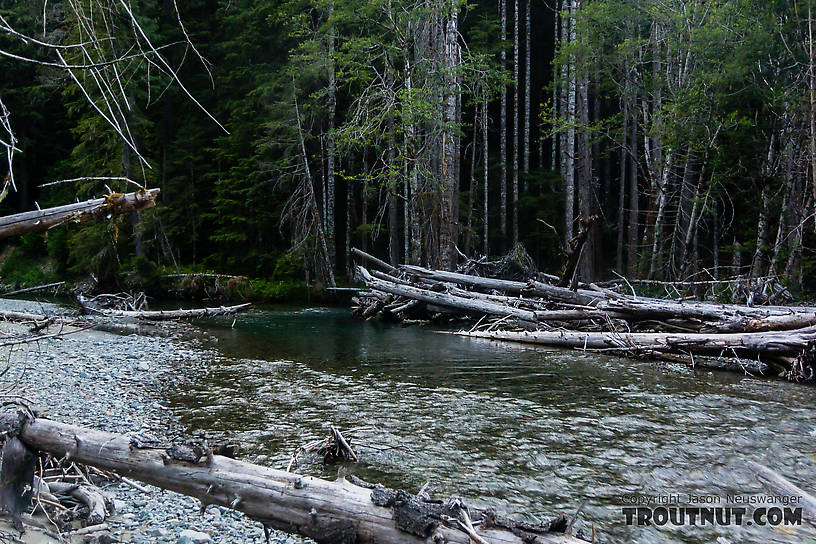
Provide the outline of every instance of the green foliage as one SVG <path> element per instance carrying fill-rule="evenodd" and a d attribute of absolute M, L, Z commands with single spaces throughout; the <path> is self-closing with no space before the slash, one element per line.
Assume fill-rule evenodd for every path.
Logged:
<path fill-rule="evenodd" d="M 304 284 L 292 281 L 279 281 L 260 279 L 251 280 L 251 288 L 246 297 L 254 300 L 270 302 L 291 302 L 304 300 L 306 297 L 306 288 Z"/>
<path fill-rule="evenodd" d="M 512 56 L 512 43 L 500 41 L 495 1 L 420 3 L 406 0 L 231 0 L 190 0 L 178 3 L 186 30 L 206 61 L 202 63 L 190 49 L 170 4 L 162 0 L 133 0 L 139 21 L 155 44 L 172 44 L 161 51 L 187 88 L 230 132 L 224 134 L 179 87 L 145 63 L 131 62 L 121 81 L 129 102 L 120 111 L 148 164 L 142 164 L 63 72 L 0 56 L 0 95 L 9 106 L 23 152 L 18 158 L 20 190 L 0 204 L 5 213 L 68 202 L 106 193 L 105 183 L 89 181 L 37 189 L 46 180 L 95 176 L 125 176 L 162 189 L 157 210 L 103 224 L 70 226 L 22 239 L 3 264 L 2 275 L 33 281 L 42 267 L 34 262 L 47 253 L 59 277 L 93 274 L 105 286 L 131 282 L 153 287 L 161 270 L 201 270 L 254 277 L 252 292 L 271 301 L 298 295 L 305 265 L 311 268 L 319 237 L 305 189 L 316 191 L 318 207 L 323 201 L 329 139 L 336 143 L 338 262 L 347 212 L 352 245 L 367 239 L 383 255 L 386 216 L 381 213 L 395 194 L 402 212 L 402 189 L 412 167 L 421 184 L 418 196 L 434 214 L 443 170 L 427 149 L 450 135 L 461 140 L 461 169 L 469 165 L 467 146 L 474 143 L 473 109 L 490 104 L 489 217 L 482 217 L 479 169 L 473 230 L 481 237 L 483 220 L 489 220 L 491 248 L 500 252 L 498 193 L 499 168 L 497 95 L 505 88 L 512 105 L 511 61 L 502 72 L 497 61 L 502 50 Z M 717 212 L 726 244 L 736 236 L 744 253 L 756 246 L 757 192 L 771 177 L 775 210 L 780 209 L 790 175 L 780 167 L 769 176 L 763 169 L 771 135 L 803 117 L 801 5 L 785 1 L 717 0 L 707 3 L 704 16 L 678 0 L 592 0 L 570 15 L 579 39 L 558 44 L 554 65 L 550 65 L 551 12 L 534 3 L 533 83 L 557 83 L 564 65 L 579 77 L 588 76 L 601 104 L 601 115 L 583 126 L 550 103 L 550 92 L 533 98 L 548 136 L 572 129 L 589 132 L 589 144 L 605 143 L 616 155 L 624 121 L 622 106 L 636 96 L 640 139 L 658 140 L 678 161 L 693 153 L 704 164 L 700 200 L 703 228 L 699 243 L 710 252 L 712 218 Z M 563 179 L 546 168 L 535 168 L 520 181 L 529 188 L 518 203 L 522 239 L 547 269 L 561 264 L 556 235 L 548 225 L 563 229 Z M 462 61 L 451 70 L 437 54 L 422 54 L 433 39 L 423 33 L 433 17 L 458 9 Z M 0 13 L 22 31 L 38 36 L 41 13 L 39 3 L 0 0 Z M 603 247 L 607 249 L 617 204 L 613 179 L 606 179 L 609 194 L 596 195 L 604 215 Z M 444 121 L 443 109 L 451 80 L 456 82 L 463 113 L 461 122 Z M 337 111 L 333 129 L 328 123 L 328 67 L 334 66 L 337 82 Z M 0 33 L 0 49 L 39 58 L 40 50 Z M 83 34 L 73 20 L 63 19 L 51 39 L 76 39 Z M 461 222 L 467 215 L 469 176 L 463 173 L 456 188 Z M 116 18 L 115 38 L 128 43 L 133 29 Z M 816 256 L 802 255 L 803 277 L 813 277 Z M 101 110 L 108 108 L 92 85 L 87 85 Z M 121 182 L 106 182 L 114 192 L 133 187 Z M 641 176 L 641 190 L 648 191 L 654 180 Z M 787 245 L 779 254 L 782 261 L 795 252 Z M 67 59 L 80 62 L 82 52 L 72 51 Z M 734 251 L 721 243 L 723 261 Z M 648 158 L 638 157 L 640 169 L 649 169 Z M 333 56 L 328 53 L 330 36 L 336 41 Z M 422 228 L 434 229 L 432 213 Z M 295 123 L 295 97 L 302 128 Z M 312 185 L 304 183 L 307 164 Z M 347 211 L 345 189 L 352 193 Z"/>

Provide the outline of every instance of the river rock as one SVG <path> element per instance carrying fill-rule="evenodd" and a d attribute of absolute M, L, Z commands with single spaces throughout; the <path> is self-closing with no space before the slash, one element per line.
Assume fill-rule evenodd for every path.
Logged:
<path fill-rule="evenodd" d="M 183 530 L 180 534 L 177 544 L 206 544 L 210 542 L 211 538 L 209 534 L 197 531 L 186 529 L 188 530 Z"/>

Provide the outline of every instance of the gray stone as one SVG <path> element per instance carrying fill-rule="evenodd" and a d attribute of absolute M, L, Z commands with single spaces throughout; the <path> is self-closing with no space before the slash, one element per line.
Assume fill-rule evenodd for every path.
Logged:
<path fill-rule="evenodd" d="M 176 544 L 206 544 L 211 541 L 211 537 L 207 533 L 186 529 L 180 533 L 179 538 Z"/>

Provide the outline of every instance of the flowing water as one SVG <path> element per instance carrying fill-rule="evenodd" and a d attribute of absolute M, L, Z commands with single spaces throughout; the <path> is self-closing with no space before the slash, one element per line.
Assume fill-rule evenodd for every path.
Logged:
<path fill-rule="evenodd" d="M 243 314 L 231 328 L 231 318 L 202 322 L 219 357 L 183 391 L 167 392 L 170 405 L 190 430 L 205 430 L 234 437 L 244 446 L 244 453 L 269 455 L 268 464 L 284 469 L 297 445 L 326 436 L 328 422 L 343 429 L 360 428 L 354 442 L 362 461 L 348 470 L 366 480 L 417 491 L 427 479 L 438 494 L 478 498 L 479 505 L 494 505 L 507 512 L 549 518 L 557 512 L 572 514 L 582 505 L 583 528 L 594 528 L 607 542 L 672 542 L 713 543 L 719 535 L 733 542 L 802 542 L 803 529 L 744 526 L 627 526 L 621 509 L 631 495 L 718 495 L 726 504 L 728 495 L 764 495 L 764 491 L 745 466 L 746 459 L 768 464 L 807 490 L 815 490 L 816 388 L 728 373 L 698 372 L 661 364 L 451 336 L 428 329 L 354 320 L 344 308 L 277 308 Z M 331 476 L 338 470 L 310 459 L 298 469 L 314 475 Z"/>

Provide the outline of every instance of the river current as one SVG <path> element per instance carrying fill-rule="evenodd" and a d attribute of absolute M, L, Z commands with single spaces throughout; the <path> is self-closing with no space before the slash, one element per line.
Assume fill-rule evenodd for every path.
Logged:
<path fill-rule="evenodd" d="M 362 461 L 347 469 L 363 479 L 417 491 L 427 480 L 438 495 L 460 495 L 517 515 L 549 520 L 556 513 L 572 514 L 582 506 L 583 529 L 594 530 L 607 542 L 663 543 L 668 542 L 713 543 L 719 535 L 731 542 L 802 542 L 808 532 L 791 526 L 641 526 L 627 525 L 623 510 L 636 497 L 708 498 L 726 507 L 728 496 L 759 497 L 767 494 L 744 463 L 751 460 L 768 465 L 808 491 L 816 491 L 816 388 L 732 373 L 697 371 L 665 364 L 458 337 L 423 327 L 406 327 L 354 320 L 345 308 L 274 308 L 242 314 L 232 327 L 232 318 L 203 321 L 207 345 L 220 355 L 182 391 L 167 391 L 168 403 L 190 431 L 204 430 L 239 440 L 248 456 L 267 455 L 269 465 L 285 469 L 296 446 L 326 436 L 329 422 L 343 429 L 358 429 L 352 442 Z M 307 458 L 298 471 L 333 478 L 338 469 Z"/>

